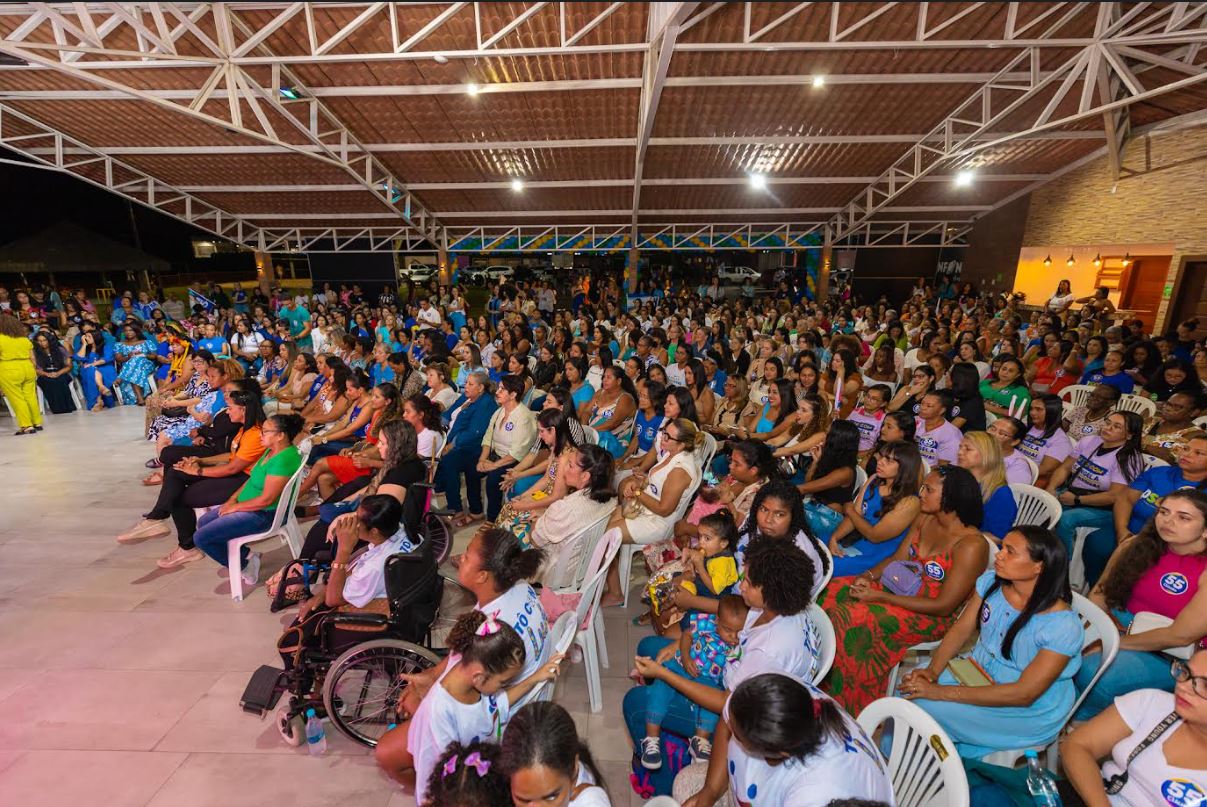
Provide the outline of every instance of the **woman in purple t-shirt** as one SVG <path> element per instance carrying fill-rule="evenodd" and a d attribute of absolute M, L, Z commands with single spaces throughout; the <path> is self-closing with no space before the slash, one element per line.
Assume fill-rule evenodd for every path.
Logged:
<path fill-rule="evenodd" d="M 933 468 L 940 464 L 949 464 L 956 462 L 958 448 L 963 435 L 959 428 L 947 420 L 953 402 L 950 392 L 943 390 L 932 390 L 922 397 L 915 441 L 924 460 Z"/>
<path fill-rule="evenodd" d="M 1100 434 L 1087 436 L 1078 441 L 1071 454 L 1052 475 L 1047 490 L 1057 496 L 1064 509 L 1055 531 L 1065 544 L 1072 559 L 1076 529 L 1089 528 L 1095 533 L 1101 530 L 1114 530 L 1113 506 L 1115 498 L 1145 469 L 1140 441 L 1144 421 L 1136 412 L 1113 412 L 1106 418 Z"/>

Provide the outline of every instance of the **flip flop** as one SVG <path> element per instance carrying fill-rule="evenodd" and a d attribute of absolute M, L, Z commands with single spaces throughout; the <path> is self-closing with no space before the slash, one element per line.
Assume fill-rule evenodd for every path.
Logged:
<path fill-rule="evenodd" d="M 142 485 L 147 486 L 155 486 L 162 485 L 163 481 L 163 476 L 159 473 L 153 473 L 144 478 L 141 482 Z"/>

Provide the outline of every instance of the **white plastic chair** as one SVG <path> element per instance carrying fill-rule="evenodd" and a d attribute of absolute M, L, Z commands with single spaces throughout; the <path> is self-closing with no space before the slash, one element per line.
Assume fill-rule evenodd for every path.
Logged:
<path fill-rule="evenodd" d="M 812 602 L 806 610 L 811 623 L 816 630 L 818 651 L 816 659 L 816 665 L 812 681 L 813 685 L 820 686 L 830 670 L 836 655 L 836 634 L 832 623 L 828 616 L 818 604 Z"/>
<path fill-rule="evenodd" d="M 1156 467 L 1168 467 L 1169 463 L 1164 460 L 1152 455 L 1144 454 L 1143 459 L 1146 470 Z"/>
<path fill-rule="evenodd" d="M 588 580 L 579 591 L 581 597 L 575 611 L 574 624 L 577 628 L 573 642 L 582 650 L 591 712 L 598 713 L 602 708 L 602 686 L 600 678 L 600 666 L 608 667 L 604 623 L 599 605 L 608 568 L 611 564 L 621 546 L 622 535 L 619 529 L 614 528 L 605 533 L 603 537 L 597 544 L 588 568 Z"/>
<path fill-rule="evenodd" d="M 718 448 L 718 442 L 714 436 L 706 432 L 702 432 L 704 440 L 701 446 L 696 452 L 700 462 L 701 473 L 707 472 L 710 467 L 714 457 Z"/>
<path fill-rule="evenodd" d="M 1039 466 L 1032 459 L 1020 453 L 1019 454 L 1025 461 L 1030 470 L 1031 476 L 1031 484 L 1033 487 L 1038 479 L 1039 473 Z"/>
<path fill-rule="evenodd" d="M 815 585 L 815 589 L 819 594 L 825 591 L 832 579 L 834 568 L 834 560 L 826 542 L 819 540 L 817 544 L 825 559 L 828 559 L 828 569 L 822 576 L 820 581 Z"/>
<path fill-rule="evenodd" d="M 629 597 L 631 585 L 631 573 L 634 557 L 642 551 L 644 544 L 622 544 L 619 551 L 619 578 L 624 591 L 624 598 L 623 607 L 627 609 L 629 602 Z"/>
<path fill-rule="evenodd" d="M 309 452 L 303 452 L 302 462 L 298 470 L 287 482 L 280 495 L 271 526 L 263 532 L 231 540 L 227 543 L 228 553 L 227 564 L 228 568 L 232 599 L 240 602 L 243 598 L 243 584 L 241 570 L 240 550 L 243 546 L 273 538 L 278 538 L 289 547 L 292 557 L 296 559 L 300 556 L 303 538 L 294 511 L 305 471 Z"/>
<path fill-rule="evenodd" d="M 898 807 L 967 807 L 970 803 L 969 787 L 962 763 L 953 743 L 939 724 L 919 706 L 904 699 L 890 697 L 873 701 L 857 716 L 857 723 L 871 737 L 888 722 L 892 720 L 891 743 L 888 752 L 888 769 Z"/>
<path fill-rule="evenodd" d="M 1085 405 L 1088 398 L 1093 389 L 1093 385 L 1078 384 L 1075 384 L 1064 387 L 1059 393 L 1059 397 L 1064 401 L 1069 403 L 1071 407 L 1077 407 Z"/>
<path fill-rule="evenodd" d="M 569 611 L 560 615 L 550 630 L 548 640 L 552 648 L 552 655 L 563 654 L 567 652 L 575 637 L 575 613 Z M 525 703 L 539 701 L 549 701 L 553 699 L 556 679 L 542 681 L 538 686 L 521 700 Z"/>
<path fill-rule="evenodd" d="M 576 588 L 582 584 L 595 546 L 603 536 L 611 515 L 610 510 L 595 522 L 587 524 L 579 531 L 567 537 L 549 549 L 555 556 L 553 562 L 542 574 L 542 584 L 553 589 Z"/>
<path fill-rule="evenodd" d="M 599 435 L 597 430 L 589 426 L 583 426 L 583 433 L 588 444 L 593 445 L 599 445 Z"/>
<path fill-rule="evenodd" d="M 1207 429 L 1207 414 L 1194 419 L 1193 424 L 1197 427 L 1201 429 Z"/>
<path fill-rule="evenodd" d="M 991 412 L 985 412 L 985 420 L 986 426 L 992 425 L 998 418 L 998 414 Z"/>
<path fill-rule="evenodd" d="M 1035 750 L 1042 758 L 1046 753 L 1048 770 L 1057 771 L 1059 740 L 1072 717 L 1100 678 L 1116 658 L 1120 643 L 1120 635 L 1116 624 L 1107 613 L 1081 594 L 1074 592 L 1072 606 L 1080 618 L 1085 632 L 1082 647 L 1083 651 L 1095 642 L 1101 642 L 1101 663 L 1087 687 L 1079 693 L 1071 708 L 1062 721 L 1061 728 L 1048 744 L 1031 748 L 1012 749 L 995 752 L 985 756 L 983 761 L 1012 768 L 1023 758 L 1027 750 Z"/>
<path fill-rule="evenodd" d="M 854 473 L 853 496 L 858 497 L 863 489 L 868 480 L 868 476 L 866 471 L 863 467 L 856 465 L 854 469 Z"/>
<path fill-rule="evenodd" d="M 1155 402 L 1149 398 L 1143 396 L 1132 394 L 1123 394 L 1116 404 L 1117 411 L 1129 411 L 1139 413 L 1143 418 L 1147 419 L 1155 416 L 1157 412 L 1157 406 Z"/>
<path fill-rule="evenodd" d="M 1061 517 L 1063 509 L 1056 497 L 1050 493 L 1034 486 L 1010 482 L 1009 487 L 1012 492 L 1018 508 L 1014 526 L 1031 525 L 1053 528 Z"/>

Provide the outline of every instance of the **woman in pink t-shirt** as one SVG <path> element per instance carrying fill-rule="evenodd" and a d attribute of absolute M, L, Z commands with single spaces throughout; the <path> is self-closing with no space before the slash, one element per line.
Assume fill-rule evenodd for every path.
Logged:
<path fill-rule="evenodd" d="M 963 437 L 962 431 L 947 419 L 953 402 L 950 392 L 943 390 L 932 390 L 923 397 L 920 406 L 915 441 L 924 460 L 933 468 L 940 464 L 956 463 L 959 444 Z"/>
<path fill-rule="evenodd" d="M 1207 635 L 1207 494 L 1186 487 L 1165 495 L 1155 515 L 1140 532 L 1115 549 L 1101 582 L 1092 591 L 1090 600 L 1110 611 L 1126 631 L 1139 613 L 1151 613 L 1172 621 L 1168 626 L 1122 636 L 1118 656 L 1090 692 L 1073 719 L 1087 720 L 1111 705 L 1115 698 L 1142 687 L 1172 691 L 1174 682 L 1169 673 L 1170 657 L 1164 652 L 1201 644 Z M 1085 657 L 1075 680 L 1080 690 L 1087 686 L 1101 663 L 1101 653 Z"/>

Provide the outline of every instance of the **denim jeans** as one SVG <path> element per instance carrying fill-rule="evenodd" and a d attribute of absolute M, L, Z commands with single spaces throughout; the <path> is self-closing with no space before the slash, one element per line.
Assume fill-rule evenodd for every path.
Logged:
<path fill-rule="evenodd" d="M 1089 720 L 1113 704 L 1115 698 L 1138 689 L 1151 688 L 1172 692 L 1175 684 L 1170 671 L 1171 665 L 1170 658 L 1160 653 L 1143 651 L 1120 650 L 1111 665 L 1102 675 L 1074 715 L 1074 720 L 1081 721 Z M 1074 681 L 1079 691 L 1084 690 L 1100 666 L 1102 658 L 1100 653 L 1094 653 L 1083 657 L 1081 667 L 1075 676 Z"/>
<path fill-rule="evenodd" d="M 635 748 L 646 735 L 646 724 L 650 714 L 649 701 L 651 686 L 636 686 L 628 691 L 624 697 L 622 709 L 625 722 Z M 697 722 L 694 704 L 676 690 L 665 707 L 665 713 L 660 722 L 664 732 L 670 732 L 686 738 L 694 734 Z M 656 794 L 666 795 L 671 793 L 674 775 L 665 763 L 660 770 L 649 772 L 650 783 Z M 673 642 L 673 640 L 657 636 L 648 636 L 639 641 L 635 655 L 654 658 L 662 648 Z"/>
<path fill-rule="evenodd" d="M 676 690 L 664 681 L 658 680 L 648 683 L 645 701 L 648 723 L 661 725 Z M 693 703 L 692 707 L 696 714 L 696 731 L 702 730 L 711 736 L 718 720 L 719 715 Z M 681 676 L 718 689 L 723 689 L 715 679 L 703 675 L 695 677 L 689 675 L 680 662 L 671 658 L 663 666 Z"/>
<path fill-rule="evenodd" d="M 193 537 L 194 545 L 221 566 L 227 566 L 228 550 L 228 541 L 266 531 L 271 526 L 274 515 L 273 511 L 234 512 L 224 516 L 219 516 L 219 510 L 211 510 L 198 521 L 198 528 Z M 241 567 L 246 564 L 249 552 L 246 547 L 241 547 Z"/>
<path fill-rule="evenodd" d="M 1064 509 L 1061 517 L 1054 530 L 1065 546 L 1070 559 L 1072 560 L 1076 530 L 1080 528 L 1090 528 L 1094 531 L 1086 537 L 1085 548 L 1095 547 L 1094 553 L 1083 552 L 1082 558 L 1085 563 L 1085 576 L 1088 583 L 1092 586 L 1101 574 L 1105 565 L 1105 558 L 1101 558 L 1101 549 L 1109 544 L 1110 549 L 1106 552 L 1106 559 L 1115 546 L 1115 538 L 1113 513 L 1110 508 L 1100 508 L 1083 506 Z M 1095 568 L 1091 568 L 1090 560 L 1095 560 Z"/>
<path fill-rule="evenodd" d="M 307 463 L 312 466 L 320 459 L 327 457 L 338 455 L 343 448 L 352 448 L 356 442 L 349 440 L 337 440 L 316 445 L 312 447 Z"/>

